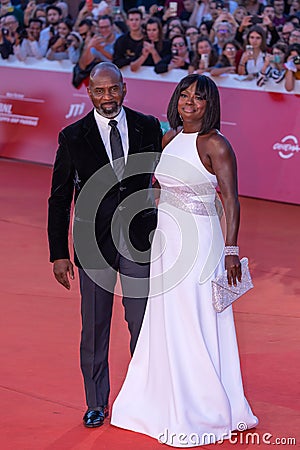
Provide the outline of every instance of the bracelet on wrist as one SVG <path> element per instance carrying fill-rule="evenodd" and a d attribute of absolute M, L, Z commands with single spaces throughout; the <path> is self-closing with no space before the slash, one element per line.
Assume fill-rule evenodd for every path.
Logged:
<path fill-rule="evenodd" d="M 239 256 L 239 246 L 225 246 L 224 252 L 225 254 L 225 256 L 231 255 L 234 256 Z"/>

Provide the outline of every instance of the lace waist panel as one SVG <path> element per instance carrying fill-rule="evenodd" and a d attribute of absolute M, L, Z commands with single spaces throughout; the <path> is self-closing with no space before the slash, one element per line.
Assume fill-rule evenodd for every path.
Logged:
<path fill-rule="evenodd" d="M 165 202 L 179 209 L 193 214 L 205 216 L 214 216 L 218 215 L 216 207 L 216 203 L 217 197 L 215 189 L 210 183 L 203 183 L 199 185 L 189 186 L 171 186 L 161 185 L 160 203 Z"/>

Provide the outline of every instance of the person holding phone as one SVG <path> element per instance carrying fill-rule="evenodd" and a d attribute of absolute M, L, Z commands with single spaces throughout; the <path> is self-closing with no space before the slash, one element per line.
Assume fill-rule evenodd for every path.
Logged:
<path fill-rule="evenodd" d="M 185 36 L 174 36 L 171 40 L 171 52 L 159 62 L 155 66 L 155 72 L 159 74 L 160 73 L 164 73 L 170 71 L 174 69 L 180 69 L 187 70 L 191 63 L 191 59 L 192 53 L 188 49 L 187 41 Z"/>
<path fill-rule="evenodd" d="M 196 45 L 196 51 L 193 59 L 191 64 L 188 69 L 189 73 L 195 73 L 202 74 L 205 72 L 209 72 L 216 63 L 218 59 L 218 56 L 210 40 L 206 37 L 202 37 L 197 40 Z"/>
<path fill-rule="evenodd" d="M 179 17 L 183 11 L 184 9 L 184 4 L 183 0 L 176 0 L 178 1 L 170 0 L 166 0 L 164 4 L 165 10 L 162 18 L 164 22 L 168 21 L 171 17 Z"/>
<path fill-rule="evenodd" d="M 266 35 L 264 29 L 257 25 L 253 25 L 249 30 L 246 39 L 245 50 L 242 55 L 239 63 L 238 70 L 238 75 L 249 75 L 253 77 L 258 76 L 258 74 L 262 69 L 265 59 L 267 51 L 266 40 Z"/>
<path fill-rule="evenodd" d="M 272 50 L 272 54 L 267 53 L 265 59 L 264 64 L 258 76 L 257 85 L 261 87 L 266 84 L 268 80 L 273 79 L 275 83 L 280 83 L 284 79 L 286 71 L 284 64 L 286 57 L 288 47 L 285 43 L 279 42 L 274 45 Z"/>

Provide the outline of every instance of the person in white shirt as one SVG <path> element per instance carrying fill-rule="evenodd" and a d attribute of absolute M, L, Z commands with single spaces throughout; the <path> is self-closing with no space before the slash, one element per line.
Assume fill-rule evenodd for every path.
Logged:
<path fill-rule="evenodd" d="M 26 31 L 26 36 L 22 41 L 15 44 L 14 47 L 14 54 L 20 61 L 24 61 L 28 57 L 34 57 L 40 60 L 43 56 L 40 46 L 39 41 L 40 35 L 42 28 L 43 24 L 41 20 L 33 18 L 29 20 L 29 25 Z"/>
<path fill-rule="evenodd" d="M 50 39 L 56 35 L 57 33 L 57 28 L 59 23 L 62 19 L 62 11 L 59 7 L 50 5 L 46 8 L 46 18 L 48 26 L 42 30 L 40 37 L 40 45 L 43 57 L 44 56 L 45 56 L 47 52 L 49 44 Z"/>

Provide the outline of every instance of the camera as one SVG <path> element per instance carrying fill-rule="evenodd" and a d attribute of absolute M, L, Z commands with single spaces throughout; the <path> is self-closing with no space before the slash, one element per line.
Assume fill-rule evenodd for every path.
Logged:
<path fill-rule="evenodd" d="M 298 55 L 294 57 L 293 60 L 294 64 L 299 65 L 300 63 L 300 55 Z"/>
<path fill-rule="evenodd" d="M 251 22 L 254 25 L 263 23 L 263 19 L 260 17 L 256 15 L 254 15 L 253 17 L 252 15 Z"/>
<path fill-rule="evenodd" d="M 53 25 L 51 25 L 49 29 L 50 33 L 54 36 L 58 35 L 57 34 L 57 33 Z"/>
<path fill-rule="evenodd" d="M 19 35 L 20 39 L 26 39 L 28 38 L 28 34 L 26 29 L 22 29 L 19 31 Z"/>

